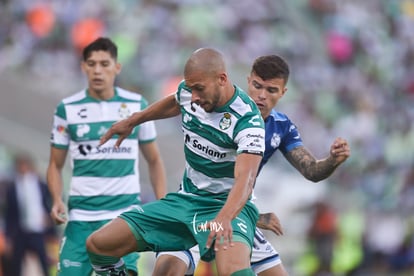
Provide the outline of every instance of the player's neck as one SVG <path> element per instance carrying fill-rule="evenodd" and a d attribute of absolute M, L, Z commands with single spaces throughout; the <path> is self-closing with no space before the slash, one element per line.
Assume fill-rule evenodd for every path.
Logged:
<path fill-rule="evenodd" d="M 236 89 L 231 82 L 228 82 L 227 86 L 225 87 L 224 94 L 219 104 L 220 107 L 226 105 L 233 97 L 235 93 Z"/>
<path fill-rule="evenodd" d="M 88 89 L 89 96 L 98 100 L 108 100 L 114 97 L 115 94 L 115 90 L 112 86 L 110 89 L 102 90 L 96 90 Z"/>

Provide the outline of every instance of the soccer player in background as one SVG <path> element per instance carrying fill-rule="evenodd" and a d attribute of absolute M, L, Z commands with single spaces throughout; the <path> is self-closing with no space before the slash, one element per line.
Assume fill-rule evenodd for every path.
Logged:
<path fill-rule="evenodd" d="M 117 47 L 109 38 L 99 38 L 84 48 L 81 67 L 87 78 L 88 87 L 77 93 L 62 100 L 55 110 L 51 140 L 50 158 L 47 173 L 47 181 L 53 200 L 51 216 L 56 224 L 67 223 L 61 243 L 58 270 L 59 276 L 89 276 L 93 270 L 86 252 L 86 239 L 94 231 L 123 212 L 140 205 L 139 163 L 139 151 L 148 164 L 150 179 L 157 199 L 166 195 L 166 178 L 163 165 L 156 142 L 156 134 L 154 122 L 147 122 L 135 127 L 125 140 L 122 147 L 114 148 L 112 142 L 99 148 L 99 139 L 111 126 L 114 122 L 127 118 L 134 112 L 146 108 L 147 102 L 141 95 L 115 86 L 115 79 L 121 70 L 121 66 L 117 61 Z M 68 151 L 70 153 L 72 168 L 72 176 L 70 185 L 67 212 L 62 197 L 63 188 L 62 171 Z M 130 275 L 137 275 L 137 267 L 138 253 L 133 253 L 123 257 Z"/>

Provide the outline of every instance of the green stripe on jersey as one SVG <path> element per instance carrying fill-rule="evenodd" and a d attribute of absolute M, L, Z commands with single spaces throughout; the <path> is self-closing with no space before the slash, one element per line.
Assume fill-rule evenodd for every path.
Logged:
<path fill-rule="evenodd" d="M 225 201 L 226 200 L 228 196 L 228 192 L 227 191 L 223 193 L 212 193 L 205 190 L 198 189 L 192 182 L 190 178 L 186 177 L 186 173 L 185 176 L 183 178 L 183 190 L 189 193 L 195 194 L 200 196 L 213 198 L 216 199 Z"/>
<path fill-rule="evenodd" d="M 212 178 L 221 178 L 223 177 L 234 178 L 234 170 L 235 162 L 228 162 L 230 161 L 222 162 L 213 162 L 209 159 L 206 159 L 194 153 L 185 146 L 184 152 L 185 151 L 186 160 L 191 167 L 196 170 Z"/>
<path fill-rule="evenodd" d="M 113 159 L 91 160 L 74 160 L 74 165 L 73 176 L 94 177 L 98 176 L 101 177 L 121 177 L 135 174 L 135 160 L 131 159 L 119 160 L 121 159 Z"/>
<path fill-rule="evenodd" d="M 69 124 L 68 127 L 68 132 L 71 136 L 71 140 L 77 142 L 84 141 L 99 140 L 102 136 L 102 135 L 106 133 L 115 122 L 116 121 L 109 121 L 105 122 L 97 122 L 89 123 Z M 140 126 L 136 126 L 128 137 L 132 139 L 136 139 Z M 116 139 L 120 136 L 115 135 L 111 138 Z M 82 134 L 82 128 L 86 130 Z"/>
<path fill-rule="evenodd" d="M 68 203 L 69 210 L 74 208 L 79 209 L 92 211 L 99 210 L 117 210 L 125 208 L 135 204 L 140 204 L 139 194 L 126 194 L 124 195 L 117 195 L 111 196 L 107 195 L 95 196 L 70 196 Z"/>
<path fill-rule="evenodd" d="M 66 114 L 65 104 L 62 102 L 60 102 L 56 108 L 55 113 L 55 115 L 65 120 L 67 119 Z"/>

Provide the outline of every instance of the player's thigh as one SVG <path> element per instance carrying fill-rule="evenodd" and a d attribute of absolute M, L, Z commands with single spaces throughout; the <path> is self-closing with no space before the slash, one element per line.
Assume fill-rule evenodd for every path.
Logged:
<path fill-rule="evenodd" d="M 229 275 L 234 272 L 251 267 L 250 266 L 250 249 L 249 245 L 245 242 L 239 242 L 234 242 L 234 245 L 229 247 L 225 250 L 221 248 L 221 249 L 216 252 L 216 262 L 217 270 L 219 275 Z"/>
<path fill-rule="evenodd" d="M 124 213 L 120 217 L 128 223 L 132 232 L 137 239 L 139 251 L 153 251 L 157 252 L 168 251 L 179 251 L 188 249 L 196 244 L 194 237 L 188 226 L 189 213 L 188 209 L 191 204 L 188 199 L 177 194 L 169 194 L 162 199 L 142 205 L 142 209 L 138 210 L 134 209 Z"/>
<path fill-rule="evenodd" d="M 92 267 L 91 267 L 88 255 L 86 251 L 85 242 L 87 238 L 92 231 L 89 227 L 87 222 L 68 222 L 68 223 L 65 229 L 63 238 L 62 238 L 59 252 L 58 273 L 56 273 L 60 276 L 89 275 L 92 273 Z"/>

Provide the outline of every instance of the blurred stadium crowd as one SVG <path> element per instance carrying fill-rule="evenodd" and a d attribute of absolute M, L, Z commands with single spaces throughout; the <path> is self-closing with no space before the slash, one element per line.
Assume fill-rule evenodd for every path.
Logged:
<path fill-rule="evenodd" d="M 183 64 L 190 53 L 199 47 L 210 46 L 221 49 L 227 60 L 231 77 L 244 89 L 249 68 L 255 57 L 266 54 L 279 54 L 287 60 L 292 70 L 287 92 L 277 109 L 288 114 L 297 125 L 308 148 L 319 157 L 326 155 L 331 142 L 337 135 L 346 138 L 351 146 L 351 158 L 320 186 L 325 188 L 314 205 L 296 204 L 288 214 L 281 210 L 281 218 L 286 230 L 285 237 L 274 238 L 273 242 L 293 275 L 322 275 L 322 271 L 330 270 L 334 275 L 367 275 L 407 275 L 414 272 L 414 7 L 414 0 L 260 0 L 250 1 L 228 0 L 163 0 L 119 1 L 65 0 L 57 1 L 1 0 L 0 5 L 0 73 L 13 72 L 20 74 L 22 83 L 27 75 L 34 76 L 40 82 L 61 83 L 60 98 L 75 91 L 65 88 L 83 81 L 79 68 L 79 51 L 96 36 L 110 36 L 119 46 L 119 59 L 124 68 L 118 80 L 119 85 L 141 91 L 151 102 L 173 91 L 173 86 L 180 77 Z M 298 175 L 280 158 L 274 158 L 267 168 L 269 190 L 278 198 L 278 177 L 272 168 L 277 167 L 289 175 Z M 0 141 L 0 175 L 7 175 L 7 167 L 15 149 L 8 147 L 9 141 Z M 286 246 L 277 246 L 280 240 L 289 240 L 290 230 L 304 241 L 294 252 Z M 292 218 L 301 214 L 306 227 L 299 230 Z M 14 91 L 1 91 L 2 98 Z M 305 183 L 315 188 L 320 184 Z M 165 159 L 166 167 L 173 161 Z"/>

